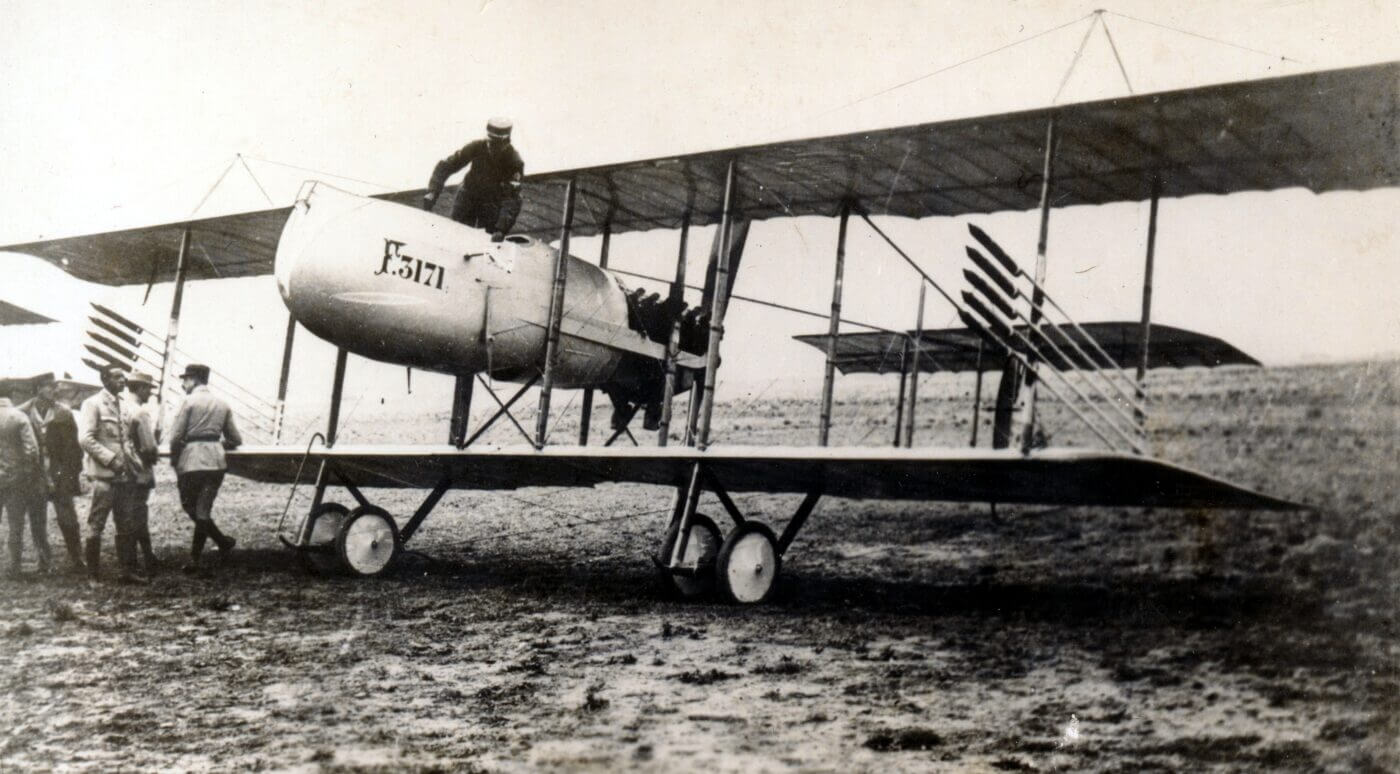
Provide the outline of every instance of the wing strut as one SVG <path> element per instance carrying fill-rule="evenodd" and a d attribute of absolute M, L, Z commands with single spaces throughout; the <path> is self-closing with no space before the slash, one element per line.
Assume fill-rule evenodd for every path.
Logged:
<path fill-rule="evenodd" d="M 894 432 L 893 445 L 896 449 L 902 445 L 903 417 L 908 378 L 910 339 L 906 336 L 902 336 L 903 342 L 900 360 L 900 375 L 896 405 L 896 415 L 894 425 Z"/>
<path fill-rule="evenodd" d="M 903 441 L 906 448 L 912 448 L 917 400 L 917 391 L 920 372 L 921 346 L 927 286 L 925 282 L 920 282 L 919 299 L 916 320 L 916 330 L 911 347 L 913 367 L 910 371 L 908 393 L 908 406 L 905 412 L 905 427 Z"/>
<path fill-rule="evenodd" d="M 280 442 L 285 418 L 285 405 L 288 389 L 291 365 L 291 359 L 297 323 L 296 318 L 289 313 L 284 342 L 284 348 L 280 370 L 276 401 L 274 410 L 273 433 L 274 442 Z"/>
<path fill-rule="evenodd" d="M 1047 121 L 1046 137 L 1040 197 L 1040 221 L 1034 281 L 1036 286 L 1030 304 L 1030 321 L 1032 327 L 1038 334 L 1044 300 L 1043 287 L 1046 279 L 1048 231 L 1053 184 L 1054 158 L 1058 137 L 1055 115 L 1052 113 Z M 1030 390 L 1027 402 L 1026 420 L 1022 442 L 1022 453 L 1028 452 L 1034 440 L 1036 420 L 1036 401 L 1038 380 L 1034 378 L 1034 356 L 1028 360 L 1024 381 Z"/>
<path fill-rule="evenodd" d="M 1135 413 L 1140 430 L 1145 433 L 1146 429 L 1146 416 L 1145 407 L 1146 399 L 1145 378 L 1149 361 L 1149 349 L 1151 322 L 1152 283 L 1153 277 L 1155 246 L 1161 185 L 1161 177 L 1154 177 L 1150 202 L 1149 216 L 1142 296 L 1141 355 L 1136 374 L 1136 389 L 1135 394 L 1138 404 Z"/>
<path fill-rule="evenodd" d="M 159 383 L 157 387 L 156 394 L 160 400 L 164 401 L 164 388 L 170 376 L 171 358 L 178 335 L 178 331 L 191 237 L 191 230 L 186 226 L 182 232 L 177 261 L 175 283 L 170 319 L 168 324 Z M 157 432 L 160 431 L 165 412 L 163 407 L 157 414 Z"/>
<path fill-rule="evenodd" d="M 846 203 L 842 206 L 839 221 L 830 316 L 828 330 L 828 339 L 819 424 L 819 434 L 818 445 L 827 446 L 829 442 L 829 433 L 832 416 L 832 407 L 834 386 L 837 337 L 839 332 L 848 221 L 850 213 L 850 204 Z"/>
<path fill-rule="evenodd" d="M 555 257 L 553 291 L 549 311 L 545 362 L 543 372 L 536 432 L 534 443 L 537 449 L 543 449 L 547 435 L 551 394 L 553 386 L 553 371 L 557 363 L 560 331 L 564 308 L 567 258 L 575 206 L 576 190 L 576 181 L 570 178 L 565 187 L 563 220 L 561 228 L 560 245 Z"/>
<path fill-rule="evenodd" d="M 671 421 L 673 413 L 672 404 L 677 387 L 677 372 L 676 359 L 679 352 L 682 317 L 678 314 L 673 321 L 667 347 L 665 366 L 665 377 L 658 434 L 658 446 L 664 447 L 668 445 Z M 671 286 L 667 303 L 674 308 L 680 308 L 684 297 L 689 229 L 689 216 L 687 213 L 681 227 L 675 278 Z"/>
<path fill-rule="evenodd" d="M 449 424 L 449 436 L 448 443 L 458 448 L 462 448 L 466 445 L 465 440 L 468 427 L 469 414 L 473 395 L 473 378 L 469 375 L 460 375 L 455 377 L 451 416 Z"/>
<path fill-rule="evenodd" d="M 326 436 L 326 447 L 333 447 L 336 439 L 342 400 L 348 353 L 345 348 L 338 348 L 336 357 Z"/>
<path fill-rule="evenodd" d="M 586 388 L 583 393 L 580 424 L 579 441 L 579 446 L 587 446 L 591 422 L 591 417 L 594 395 L 594 388 Z M 611 235 L 611 229 L 610 225 L 605 224 L 603 231 L 598 266 L 603 269 L 608 268 Z"/>
<path fill-rule="evenodd" d="M 720 346 L 724 331 L 724 319 L 729 293 L 731 246 L 731 234 L 734 227 L 735 165 L 732 159 L 727 166 L 719 238 L 720 249 L 714 263 L 715 269 L 714 293 L 711 303 L 709 340 L 706 355 L 706 365 L 703 391 L 699 405 L 698 427 L 693 439 L 698 447 L 703 450 L 709 445 Z"/>
<path fill-rule="evenodd" d="M 975 373 L 975 384 L 973 398 L 973 407 L 970 446 L 976 448 L 978 439 L 978 429 L 982 399 L 982 388 L 984 368 L 983 363 L 983 357 L 985 349 L 985 341 L 979 337 L 978 342 L 978 350 Z"/>

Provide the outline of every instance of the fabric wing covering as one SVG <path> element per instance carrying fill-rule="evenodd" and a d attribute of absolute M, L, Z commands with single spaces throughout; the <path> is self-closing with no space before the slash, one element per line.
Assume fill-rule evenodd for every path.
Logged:
<path fill-rule="evenodd" d="M 836 337 L 836 366 L 843 374 L 862 373 L 905 373 L 906 357 L 911 368 L 917 351 L 919 370 L 923 372 L 958 372 L 978 370 L 999 371 L 1005 367 L 1005 352 L 990 345 L 981 349 L 979 335 L 966 328 L 923 330 L 917 349 L 913 347 L 915 332 L 864 332 L 841 334 Z M 1046 346 L 1041 353 L 1058 370 L 1078 370 L 1084 367 L 1083 359 L 1066 341 L 1071 340 L 1092 357 L 1097 355 L 1088 344 L 1087 337 L 1091 337 L 1115 363 L 1124 368 L 1136 368 L 1142 356 L 1140 322 L 1095 322 L 1081 324 L 1082 333 L 1068 325 L 1042 325 L 1046 335 L 1060 347 L 1069 361 Z M 1174 327 L 1152 324 L 1151 329 L 1148 368 L 1239 365 L 1260 366 L 1258 361 L 1221 339 Z M 793 337 L 825 353 L 830 337 L 824 333 Z M 1026 325 L 1015 326 L 1024 333 Z"/>
<path fill-rule="evenodd" d="M 320 461 L 327 461 L 358 486 L 430 488 L 447 476 L 456 488 L 506 490 L 525 486 L 572 487 L 621 482 L 676 486 L 699 461 L 731 492 L 806 493 L 816 489 L 835 497 L 957 502 L 1291 510 L 1306 507 L 1255 492 L 1186 468 L 1150 458 L 1091 450 L 1047 449 L 1028 457 L 1014 450 L 946 449 L 712 447 L 702 452 L 692 447 L 646 448 L 490 448 L 458 450 L 448 447 L 337 446 L 310 450 L 287 447 L 245 447 L 228 454 L 229 473 L 266 483 L 295 483 L 299 472 L 310 484 Z"/>
<path fill-rule="evenodd" d="M 573 178 L 578 184 L 573 234 L 619 233 L 711 224 L 719 219 L 727 164 L 735 163 L 737 211 L 749 219 L 836 214 L 846 200 L 872 214 L 916 218 L 1035 209 L 1048 120 L 1055 115 L 1060 139 L 1055 158 L 1056 206 L 1145 200 L 1156 177 L 1167 198 L 1301 187 L 1316 192 L 1395 186 L 1400 180 L 1400 63 L 1388 63 L 1003 114 L 531 175 L 525 181 L 518 231 L 549 240 L 560 235 L 564 183 Z M 269 273 L 287 207 L 152 227 L 0 247 L 41 257 L 84 279 L 114 285 L 171 280 L 183 229 L 193 234 L 189 277 L 199 279 Z M 416 206 L 423 188 L 380 197 Z M 440 213 L 451 207 L 451 191 L 439 200 Z"/>

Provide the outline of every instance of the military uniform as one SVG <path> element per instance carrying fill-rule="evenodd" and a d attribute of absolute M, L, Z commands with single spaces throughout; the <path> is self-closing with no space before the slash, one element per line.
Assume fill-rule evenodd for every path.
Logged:
<path fill-rule="evenodd" d="M 132 496 L 132 527 L 133 539 L 143 559 L 148 574 L 155 570 L 158 563 L 153 551 L 149 529 L 149 495 L 155 484 L 154 465 L 158 458 L 158 450 L 155 432 L 155 418 L 149 407 L 141 402 L 133 391 L 130 409 L 134 418 L 132 443 L 142 466 L 134 475 L 136 486 Z M 154 381 L 146 374 L 134 373 L 128 382 L 128 388 L 144 383 L 154 387 Z"/>
<path fill-rule="evenodd" d="M 514 147 L 509 144 L 510 122 L 504 119 L 493 119 L 488 124 L 488 139 L 471 142 L 438 163 L 431 174 L 425 203 L 430 207 L 436 200 L 448 177 L 470 165 L 454 201 L 451 217 L 454 221 L 500 234 L 509 232 L 520 212 L 521 202 L 518 188 L 523 176 L 523 161 Z"/>
<path fill-rule="evenodd" d="M 77 422 L 68 408 L 54 401 L 36 397 L 19 406 L 29 419 L 38 443 L 43 477 L 42 484 L 33 488 L 29 505 L 29 516 L 42 569 L 47 569 L 50 559 L 46 532 L 47 504 L 53 502 L 56 520 L 72 563 L 77 569 L 83 565 L 81 539 L 74 499 L 80 492 L 79 478 L 83 457 L 78 438 Z M 41 528 L 45 534 L 42 543 L 38 537 Z"/>
<path fill-rule="evenodd" d="M 195 525 L 191 549 L 192 561 L 197 565 L 206 540 L 212 538 L 223 553 L 232 548 L 235 541 L 221 533 L 212 518 L 212 508 L 226 470 L 225 448 L 235 448 L 243 442 L 229 406 L 201 383 L 190 390 L 171 427 L 170 443 L 171 459 L 176 471 L 181 505 Z M 190 365 L 182 378 L 190 378 L 192 373 L 208 379 L 208 368 Z"/>
<path fill-rule="evenodd" d="M 19 575 L 23 526 L 33 487 L 43 485 L 36 479 L 41 470 L 38 443 L 32 427 L 26 415 L 14 406 L 8 397 L 0 397 L 0 514 L 8 520 L 10 529 L 10 558 L 9 575 Z"/>
<path fill-rule="evenodd" d="M 81 407 L 82 429 L 79 442 L 86 455 L 85 472 L 93 483 L 85 546 L 88 574 L 95 579 L 98 575 L 102 532 L 110 514 L 115 526 L 115 547 L 123 577 L 129 577 L 136 565 L 133 520 L 135 502 L 140 486 L 138 479 L 144 469 L 132 440 L 137 432 L 135 415 L 129 402 L 105 388 L 86 400 Z"/>

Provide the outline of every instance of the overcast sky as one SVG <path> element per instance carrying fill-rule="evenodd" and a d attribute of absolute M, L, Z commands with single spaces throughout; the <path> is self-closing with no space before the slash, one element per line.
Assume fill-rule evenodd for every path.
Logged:
<path fill-rule="evenodd" d="M 320 176 L 367 192 L 423 186 L 435 161 L 479 134 L 488 116 L 511 115 L 528 172 L 1050 105 L 1165 89 L 1400 59 L 1400 9 L 1382 1 L 1189 3 L 1118 2 L 1102 18 L 1122 58 L 1121 71 L 1101 24 L 1090 28 L 1095 2 L 832 3 L 530 2 L 23 2 L 0 0 L 0 244 L 287 204 L 301 179 Z M 1275 365 L 1400 352 L 1400 265 L 1399 192 L 1314 194 L 1297 191 L 1165 201 L 1161 208 L 1155 319 L 1219 335 Z M 1050 225 L 1050 287 L 1078 318 L 1136 319 L 1146 221 L 1145 203 L 1057 210 Z M 269 278 L 193 284 L 187 296 L 183 347 L 269 393 L 274 383 L 285 314 Z M 836 225 L 829 220 L 758 223 L 753 229 L 738 292 L 817 310 L 827 306 Z M 816 393 L 821 356 L 787 340 L 794 333 L 824 331 L 824 323 L 738 306 L 733 307 L 726 348 L 727 390 Z M 912 327 L 917 286 L 878 240 L 853 227 L 848 265 L 847 316 L 891 327 Z M 14 254 L 0 254 L 6 298 L 75 316 L 95 293 L 163 331 L 169 287 L 157 287 L 142 308 L 143 289 L 93 290 Z M 966 220 L 892 221 L 890 228 L 935 276 L 956 277 Z M 675 235 L 662 233 L 614 239 L 614 265 L 665 275 L 674 259 Z M 292 399 L 323 401 L 331 352 L 302 332 Z M 975 219 L 1021 257 L 1034 254 L 1035 214 L 1005 214 Z M 355 365 L 348 395 L 401 396 L 403 371 Z M 33 357 L 37 335 L 0 331 L 0 356 L 12 364 Z M 425 401 L 446 394 L 446 380 L 415 381 Z M 953 325 L 952 311 L 929 301 L 929 326 Z M 580 240 L 575 254 L 593 259 L 597 241 Z M 57 359 L 67 344 L 41 346 Z"/>

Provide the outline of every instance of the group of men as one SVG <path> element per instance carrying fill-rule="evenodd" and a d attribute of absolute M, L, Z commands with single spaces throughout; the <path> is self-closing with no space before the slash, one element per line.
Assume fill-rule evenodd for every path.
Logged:
<path fill-rule="evenodd" d="M 12 403 L 13 382 L 0 384 L 0 513 L 8 523 L 9 577 L 20 577 L 25 521 L 29 525 L 40 574 L 53 571 L 53 557 L 47 538 L 47 505 L 52 504 L 72 570 L 97 581 L 100 577 L 102 534 L 110 516 L 114 526 L 119 583 L 144 583 L 160 567 L 151 545 L 148 499 L 155 484 L 154 468 L 159 457 L 157 423 L 150 400 L 157 384 L 149 375 L 112 365 L 101 372 L 102 389 L 81 403 L 80 421 L 57 398 L 57 385 L 51 375 L 38 377 L 33 398 L 17 406 Z M 182 508 L 195 525 L 187 571 L 198 572 L 205 542 L 212 539 L 225 559 L 237 541 L 223 534 L 212 520 L 212 508 L 226 469 L 224 449 L 238 447 L 242 440 L 228 405 L 208 391 L 209 367 L 192 363 L 180 376 L 186 397 L 170 429 L 170 450 Z M 91 500 L 81 534 L 74 499 L 81 494 L 83 477 L 91 484 Z"/>
<path fill-rule="evenodd" d="M 102 390 L 82 402 L 80 424 L 57 398 L 53 376 L 39 379 L 33 399 L 14 407 L 9 384 L 0 383 L 0 515 L 8 522 L 9 576 L 20 575 L 24 524 L 28 520 L 41 574 L 52 570 L 52 555 L 47 539 L 47 509 L 51 502 L 73 569 L 98 579 L 102 534 L 109 516 L 113 520 L 120 582 L 144 582 L 158 567 L 148 528 L 148 499 L 155 480 L 153 470 L 158 458 L 156 421 L 148 404 L 156 384 L 149 375 L 113 366 L 102 371 Z M 209 367 L 191 364 L 181 376 L 187 396 L 171 428 L 170 455 L 176 470 L 181 507 L 194 523 L 189 570 L 197 572 L 206 542 L 212 539 L 224 559 L 237 542 L 221 532 L 212 519 L 212 508 L 226 469 L 224 450 L 242 444 L 229 406 L 208 391 Z M 491 232 L 493 241 L 502 241 L 521 211 L 523 161 L 511 143 L 512 122 L 497 117 L 488 121 L 486 138 L 469 143 L 435 165 L 422 206 L 432 210 L 450 175 L 469 167 L 453 203 L 452 220 Z M 91 482 L 91 503 L 81 538 L 74 499 L 82 493 L 81 474 Z"/>

